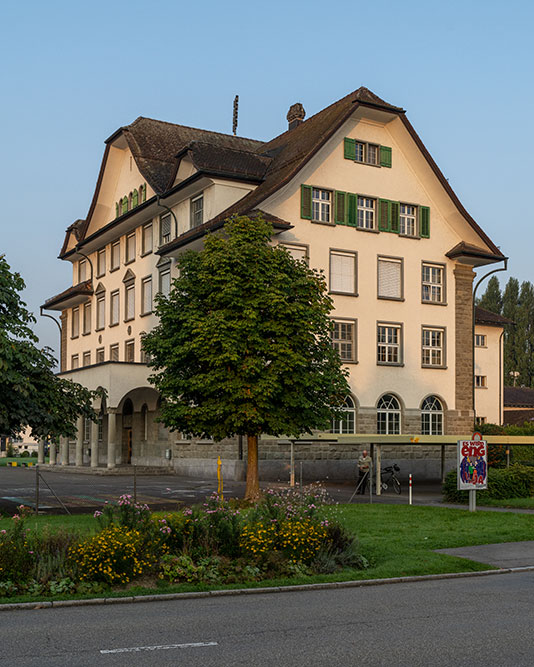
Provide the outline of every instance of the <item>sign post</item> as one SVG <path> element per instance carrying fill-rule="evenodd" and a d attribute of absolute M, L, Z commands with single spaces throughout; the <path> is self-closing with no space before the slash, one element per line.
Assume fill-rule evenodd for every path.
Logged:
<path fill-rule="evenodd" d="M 476 512 L 476 489 L 487 489 L 487 442 L 482 440 L 482 436 L 479 432 L 475 432 L 471 440 L 458 441 L 457 476 L 458 490 L 469 490 L 469 511 Z"/>

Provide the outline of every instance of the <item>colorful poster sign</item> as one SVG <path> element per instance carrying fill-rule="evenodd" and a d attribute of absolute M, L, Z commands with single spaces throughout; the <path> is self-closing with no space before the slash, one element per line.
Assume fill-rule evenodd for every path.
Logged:
<path fill-rule="evenodd" d="M 483 440 L 481 433 L 474 433 L 472 440 L 468 440 L 458 441 L 458 456 L 457 477 L 459 490 L 468 490 L 483 489 L 487 488 L 487 442 Z"/>

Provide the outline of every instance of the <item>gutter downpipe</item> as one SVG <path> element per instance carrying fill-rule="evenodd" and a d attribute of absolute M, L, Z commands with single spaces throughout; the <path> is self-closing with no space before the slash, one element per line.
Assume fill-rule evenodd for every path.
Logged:
<path fill-rule="evenodd" d="M 177 218 L 174 212 L 170 208 L 165 205 L 161 203 L 161 196 L 158 194 L 156 197 L 156 202 L 157 206 L 162 208 L 166 210 L 172 217 L 174 221 L 175 229 L 175 240 L 178 236 L 178 223 Z"/>
<path fill-rule="evenodd" d="M 472 298 L 472 377 L 472 397 L 474 420 L 473 427 L 476 428 L 476 416 L 475 393 L 475 349 L 474 345 L 475 337 L 475 307 L 476 293 L 478 288 L 483 281 L 490 276 L 495 273 L 507 270 L 508 258 L 506 257 L 502 260 L 504 263 L 504 267 L 492 270 L 480 278 L 474 286 Z M 500 361 L 499 375 L 502 375 L 501 364 L 501 358 Z M 499 398 L 499 413 L 502 408 L 500 406 L 501 402 Z"/>

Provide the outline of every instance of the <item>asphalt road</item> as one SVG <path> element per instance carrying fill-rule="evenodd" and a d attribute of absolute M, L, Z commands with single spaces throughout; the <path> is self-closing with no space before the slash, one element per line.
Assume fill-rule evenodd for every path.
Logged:
<path fill-rule="evenodd" d="M 50 471 L 43 467 L 39 486 L 40 510 L 44 513 L 59 513 L 63 511 L 59 500 L 68 507 L 71 513 L 85 513 L 100 509 L 104 502 L 116 500 L 123 493 L 134 494 L 133 468 L 131 475 L 110 476 Z M 137 501 L 147 503 L 153 510 L 173 510 L 184 504 L 188 505 L 200 502 L 217 489 L 217 479 L 195 479 L 173 475 L 138 475 L 136 481 Z M 35 505 L 36 468 L 0 467 L 0 511 L 11 515 L 21 503 L 34 509 Z M 441 500 L 441 484 L 414 485 L 414 504 L 439 504 Z M 326 486 L 331 496 L 338 502 L 348 502 L 355 489 L 355 484 L 345 483 L 332 483 L 326 480 Z M 379 498 L 373 496 L 373 502 L 396 503 L 406 504 L 408 500 L 407 488 L 399 496 L 390 489 Z M 244 497 L 245 482 L 224 482 L 225 497 Z M 263 487 L 274 486 L 288 488 L 288 481 L 262 483 Z M 351 502 L 369 503 L 369 495 L 361 496 L 355 495 Z"/>
<path fill-rule="evenodd" d="M 0 665 L 12 667 L 75 667 L 126 666 L 249 667 L 293 666 L 320 667 L 352 665 L 381 666 L 472 666 L 529 667 L 534 663 L 534 637 L 531 626 L 534 591 L 534 573 L 514 574 L 343 589 L 98 606 L 1 612 L 2 642 Z"/>

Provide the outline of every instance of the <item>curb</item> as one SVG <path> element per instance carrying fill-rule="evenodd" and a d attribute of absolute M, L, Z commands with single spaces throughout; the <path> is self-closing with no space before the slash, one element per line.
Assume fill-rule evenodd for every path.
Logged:
<path fill-rule="evenodd" d="M 205 598 L 245 595 L 285 593 L 331 589 L 352 588 L 429 581 L 520 573 L 534 571 L 534 566 L 517 567 L 469 572 L 436 574 L 365 580 L 356 580 L 341 582 L 330 582 L 277 587 L 266 587 L 218 590 L 197 592 L 174 593 L 157 595 L 153 594 L 113 598 L 101 598 L 74 600 L 66 600 L 0 604 L 0 611 L 25 610 L 35 610 L 66 607 L 163 601 Z"/>

